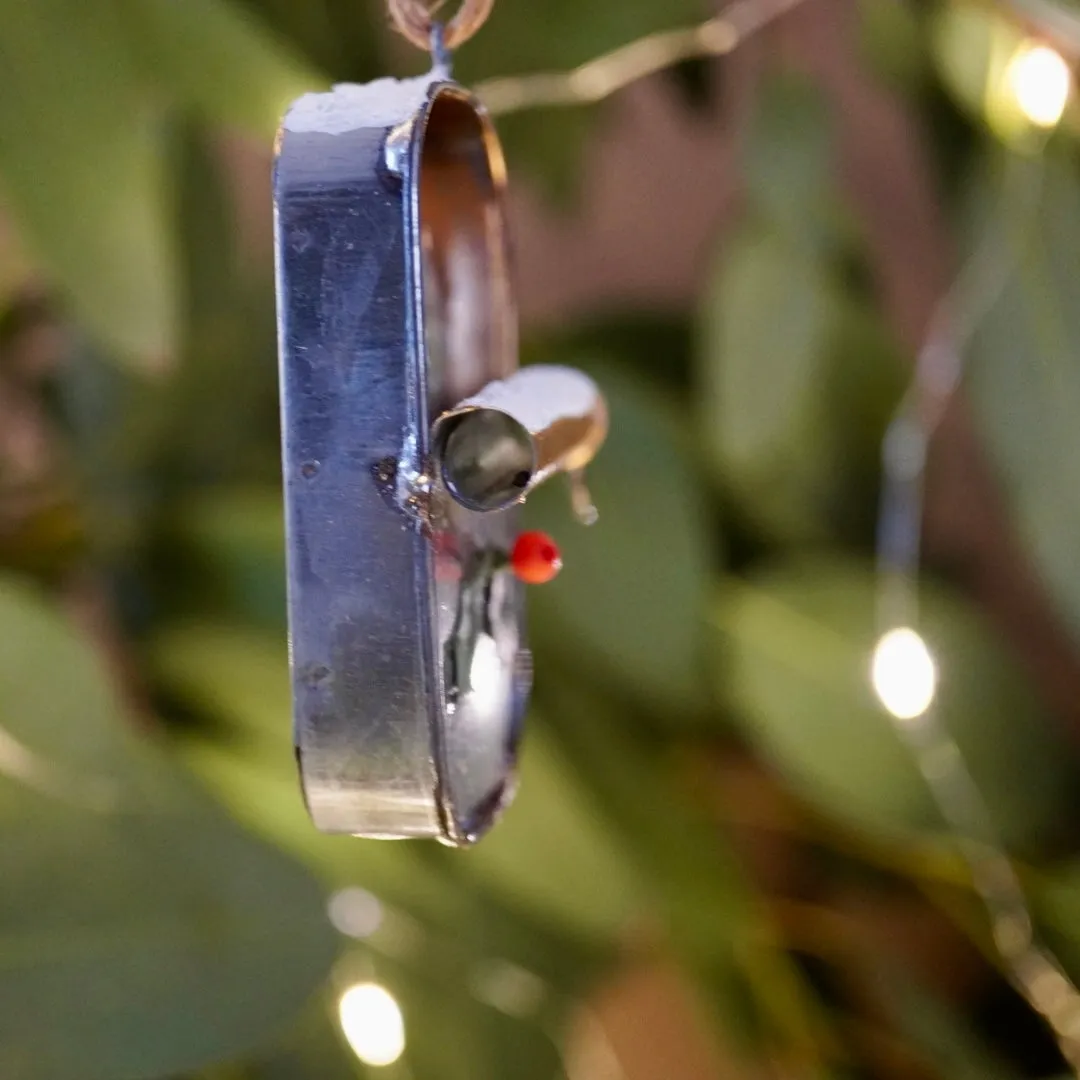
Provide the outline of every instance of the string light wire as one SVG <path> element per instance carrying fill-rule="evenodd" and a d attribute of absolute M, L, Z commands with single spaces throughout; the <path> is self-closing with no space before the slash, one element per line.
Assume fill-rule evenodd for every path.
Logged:
<path fill-rule="evenodd" d="M 964 353 L 972 337 L 1017 268 L 1020 243 L 1033 231 L 1042 191 L 1043 170 L 1039 153 L 1032 159 L 1013 153 L 1007 159 L 995 217 L 1004 222 L 1014 213 L 1015 235 L 989 228 L 935 312 L 916 362 L 912 382 L 887 430 L 882 447 L 883 478 L 878 529 L 877 621 L 881 640 L 918 626 L 918 583 L 928 446 L 962 378 Z M 923 709 L 912 716 L 887 709 L 898 732 L 910 750 L 969 869 L 972 883 L 986 910 L 995 947 L 1019 991 L 1050 1026 L 1074 1075 L 1080 1076 L 1080 994 L 1050 950 L 1039 940 L 1023 887 L 993 823 L 993 817 L 951 734 L 937 715 L 931 693 Z"/>
<path fill-rule="evenodd" d="M 659 32 L 645 36 L 597 57 L 569 71 L 547 72 L 489 79 L 479 84 L 475 90 L 492 115 L 502 115 L 530 108 L 581 105 L 601 101 L 634 82 L 690 59 L 728 54 L 750 37 L 799 5 L 804 0 L 734 0 L 718 15 L 692 27 Z"/>

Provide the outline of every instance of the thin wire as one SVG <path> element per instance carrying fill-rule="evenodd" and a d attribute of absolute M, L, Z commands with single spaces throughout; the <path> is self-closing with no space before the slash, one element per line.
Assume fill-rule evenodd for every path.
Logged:
<path fill-rule="evenodd" d="M 580 105 L 599 101 L 634 82 L 686 60 L 699 57 L 727 55 L 749 37 L 800 4 L 804 0 L 734 0 L 722 13 L 694 27 L 657 32 L 601 55 L 569 71 L 540 73 L 488 79 L 475 90 L 493 116 L 535 107 Z"/>
<path fill-rule="evenodd" d="M 964 353 L 974 333 L 1016 270 L 1018 252 L 1003 231 L 990 227 L 936 310 L 916 362 L 913 381 L 885 435 L 882 448 L 883 482 L 878 530 L 878 580 L 877 615 L 880 632 L 917 625 L 919 566 L 928 446 L 962 377 Z M 1021 994 L 1047 1020 L 1074 1075 L 1080 1076 L 1080 993 L 1035 932 L 1033 917 L 1018 876 L 994 826 L 992 815 L 953 738 L 932 707 L 914 720 L 893 719 L 897 730 L 909 747 L 970 870 L 972 882 L 989 916 L 994 944 Z M 1008 160 L 995 217 L 1004 222 L 1011 211 L 1017 215 L 1017 233 L 1022 237 L 1034 231 L 1044 177 L 1040 156 L 1034 163 L 1013 153 Z"/>
<path fill-rule="evenodd" d="M 1002 291 L 1015 264 L 1011 249 L 994 230 L 987 231 L 935 311 L 916 359 L 913 379 L 885 433 L 882 447 L 883 487 L 878 528 L 878 567 L 883 578 L 892 579 L 878 611 L 886 626 L 909 625 L 918 617 L 917 593 L 909 586 L 918 575 L 920 556 L 927 449 L 959 384 L 963 371 L 963 352 L 980 323 Z M 1023 160 L 1010 156 L 997 210 L 1000 216 L 1017 205 L 1025 222 L 1036 212 L 1041 188 L 1041 169 L 1032 180 Z"/>

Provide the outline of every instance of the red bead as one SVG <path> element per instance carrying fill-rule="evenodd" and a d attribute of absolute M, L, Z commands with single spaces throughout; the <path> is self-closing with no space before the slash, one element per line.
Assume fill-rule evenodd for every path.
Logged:
<path fill-rule="evenodd" d="M 555 541 L 546 533 L 539 531 L 529 531 L 520 534 L 517 538 L 510 556 L 510 564 L 513 571 L 520 580 L 528 584 L 543 584 L 553 579 L 558 573 L 562 566 L 561 554 Z"/>

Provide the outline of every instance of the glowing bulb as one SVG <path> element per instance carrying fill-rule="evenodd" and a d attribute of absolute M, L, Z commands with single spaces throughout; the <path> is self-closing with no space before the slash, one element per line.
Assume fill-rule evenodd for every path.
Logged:
<path fill-rule="evenodd" d="M 383 909 L 377 898 L 366 890 L 359 887 L 348 887 L 334 892 L 328 903 L 328 917 L 336 929 L 343 934 L 360 939 L 368 938 L 378 930 L 383 920 Z"/>
<path fill-rule="evenodd" d="M 922 716 L 931 705 L 936 692 L 937 672 L 933 659 L 925 643 L 919 634 L 910 628 L 896 628 L 884 634 L 875 647 L 871 669 L 871 679 L 874 689 L 885 708 L 898 719 L 911 720 Z"/>
<path fill-rule="evenodd" d="M 1006 85 L 1017 106 L 1029 122 L 1041 128 L 1054 128 L 1060 120 L 1071 92 L 1071 75 L 1067 64 L 1060 54 L 1048 46 L 1028 43 L 1020 46 L 1007 65 L 1005 72 Z"/>
<path fill-rule="evenodd" d="M 396 1000 L 384 987 L 374 983 L 360 983 L 352 986 L 344 992 L 339 1002 L 339 1019 L 344 1035 L 350 1046 L 360 1060 L 371 1066 L 387 1066 L 398 1060 L 405 1048 L 405 1037 L 403 1017 Z"/>

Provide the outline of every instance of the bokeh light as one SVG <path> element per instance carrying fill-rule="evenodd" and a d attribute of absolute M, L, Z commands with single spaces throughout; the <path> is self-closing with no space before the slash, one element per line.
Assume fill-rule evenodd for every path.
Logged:
<path fill-rule="evenodd" d="M 387 1066 L 398 1060 L 405 1049 L 405 1034 L 403 1016 L 396 1000 L 385 988 L 375 983 L 359 983 L 348 988 L 342 995 L 339 1002 L 339 1018 L 343 1033 L 353 1051 L 363 1063 L 373 1066 Z"/>
<path fill-rule="evenodd" d="M 1071 92 L 1071 75 L 1067 64 L 1060 54 L 1050 47 L 1042 44 L 1025 43 L 1013 55 L 1005 69 L 1005 80 L 1008 91 L 1025 118 L 1033 125 L 1047 129 L 1055 127 L 1061 119 Z"/>
<path fill-rule="evenodd" d="M 911 720 L 922 716 L 930 706 L 935 695 L 937 682 L 937 670 L 930 652 L 921 636 L 912 629 L 904 627 L 890 630 L 882 636 L 875 647 L 871 669 L 871 680 L 874 689 L 885 708 L 897 719 Z"/>
<path fill-rule="evenodd" d="M 327 905 L 328 916 L 331 922 L 340 933 L 359 939 L 366 939 L 375 933 L 383 923 L 383 910 L 378 898 L 367 890 L 354 886 L 341 889 L 332 894 Z"/>

